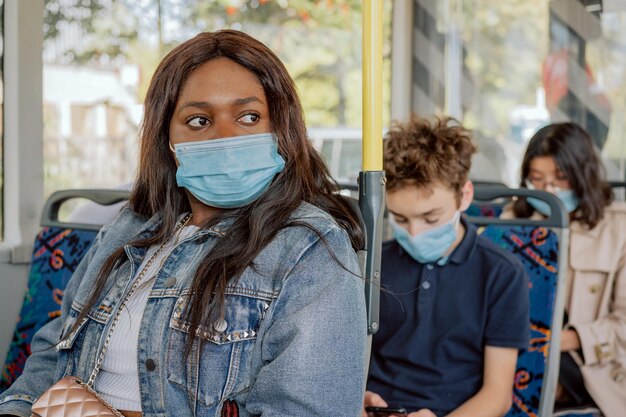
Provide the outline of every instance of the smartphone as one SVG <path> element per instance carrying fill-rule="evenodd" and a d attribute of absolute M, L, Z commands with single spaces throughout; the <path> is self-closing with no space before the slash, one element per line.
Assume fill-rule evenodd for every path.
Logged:
<path fill-rule="evenodd" d="M 364 409 L 368 414 L 369 417 L 385 417 L 392 416 L 405 417 L 407 416 L 407 412 L 405 408 L 378 407 L 369 406 Z"/>

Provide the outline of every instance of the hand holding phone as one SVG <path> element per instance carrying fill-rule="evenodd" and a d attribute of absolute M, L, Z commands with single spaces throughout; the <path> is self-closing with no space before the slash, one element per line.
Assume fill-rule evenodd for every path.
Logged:
<path fill-rule="evenodd" d="M 405 408 L 381 407 L 375 407 L 369 406 L 364 408 L 368 416 L 369 417 L 407 417 L 407 412 Z"/>

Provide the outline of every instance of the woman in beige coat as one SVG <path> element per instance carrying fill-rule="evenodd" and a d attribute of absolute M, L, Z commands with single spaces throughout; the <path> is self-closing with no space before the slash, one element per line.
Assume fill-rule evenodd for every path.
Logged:
<path fill-rule="evenodd" d="M 569 262 L 567 276 L 565 325 L 561 337 L 561 364 L 556 406 L 579 407 L 597 405 L 606 417 L 622 417 L 626 415 L 626 204 L 613 202 L 610 186 L 605 179 L 604 170 L 588 134 L 578 125 L 571 123 L 550 124 L 539 130 L 530 141 L 522 163 L 520 187 L 552 192 L 561 200 L 570 214 Z M 502 217 L 535 218 L 550 214 L 547 204 L 531 198 L 518 198 Z"/>

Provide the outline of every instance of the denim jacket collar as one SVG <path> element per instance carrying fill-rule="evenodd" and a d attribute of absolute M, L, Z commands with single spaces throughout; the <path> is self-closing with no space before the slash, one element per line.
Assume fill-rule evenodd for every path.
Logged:
<path fill-rule="evenodd" d="M 136 236 L 137 239 L 144 239 L 156 233 L 161 226 L 162 222 L 162 214 L 159 212 L 150 217 L 138 232 Z M 203 229 L 194 234 L 194 237 L 200 237 L 209 234 L 218 237 L 223 237 L 224 233 L 234 222 L 234 218 L 228 217 L 207 229 Z"/>

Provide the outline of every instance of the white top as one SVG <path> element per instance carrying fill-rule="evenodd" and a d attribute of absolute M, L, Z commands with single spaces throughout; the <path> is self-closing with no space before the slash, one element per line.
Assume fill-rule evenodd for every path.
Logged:
<path fill-rule="evenodd" d="M 200 228 L 190 225 L 184 227 L 175 239 L 171 239 L 164 245 L 162 250 L 142 276 L 142 282 L 132 295 L 120 316 L 117 324 L 111 335 L 109 345 L 105 355 L 101 369 L 96 379 L 95 384 L 96 391 L 111 405 L 117 409 L 131 411 L 142 411 L 139 387 L 137 355 L 139 331 L 145 307 L 156 276 L 161 269 L 163 264 L 178 243 L 195 233 Z M 148 262 L 159 248 L 161 244 L 151 246 L 148 250 L 141 265 L 138 269 L 136 276 L 143 270 Z"/>

